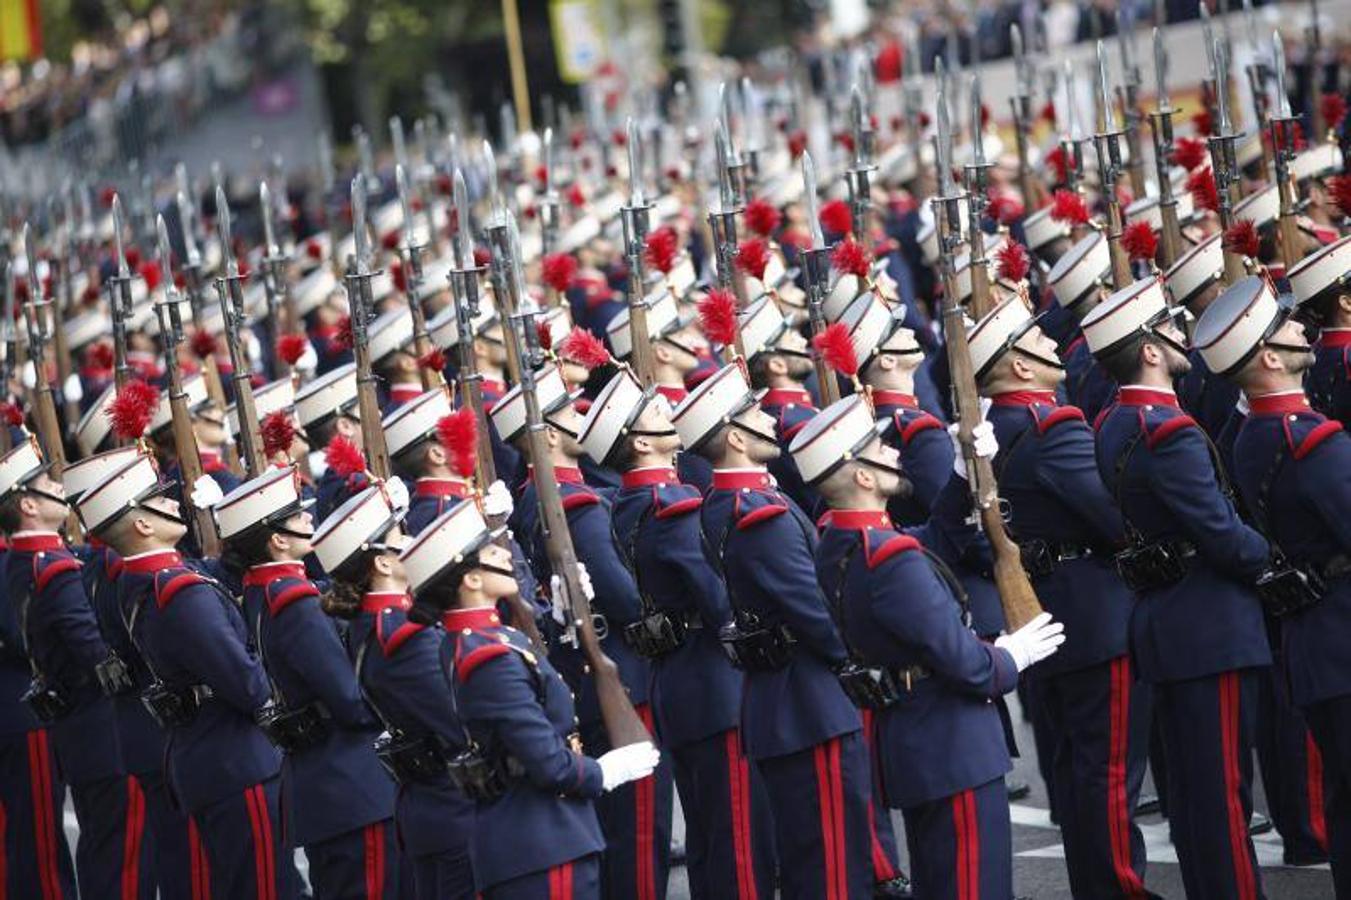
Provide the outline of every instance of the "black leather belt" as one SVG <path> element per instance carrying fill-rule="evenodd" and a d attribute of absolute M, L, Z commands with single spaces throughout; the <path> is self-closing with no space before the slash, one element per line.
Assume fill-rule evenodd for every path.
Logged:
<path fill-rule="evenodd" d="M 934 672 L 922 665 L 916 664 L 906 667 L 889 667 L 888 670 L 899 686 L 903 686 L 907 692 L 913 691 L 915 684 L 931 677 Z"/>

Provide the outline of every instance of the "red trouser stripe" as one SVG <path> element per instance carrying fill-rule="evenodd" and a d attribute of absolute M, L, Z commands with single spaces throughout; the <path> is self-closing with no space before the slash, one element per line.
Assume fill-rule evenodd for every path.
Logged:
<path fill-rule="evenodd" d="M 573 900 L 573 872 L 572 863 L 568 862 L 550 869 L 548 873 L 549 889 L 549 900 Z"/>
<path fill-rule="evenodd" d="M 56 854 L 56 841 L 54 800 L 52 794 L 47 733 L 45 728 L 28 733 L 30 780 L 34 809 L 34 823 L 39 872 L 42 894 L 45 900 L 56 900 L 61 893 Z"/>
<path fill-rule="evenodd" d="M 1230 671 L 1219 676 L 1219 702 L 1225 795 L 1231 851 L 1239 900 L 1256 900 L 1256 887 L 1249 852 L 1248 823 L 1244 815 L 1239 794 L 1240 776 L 1238 741 L 1239 719 L 1239 690 L 1238 673 Z"/>
<path fill-rule="evenodd" d="M 635 860 L 636 896 L 641 900 L 656 900 L 656 883 L 654 854 L 655 840 L 655 792 L 656 778 L 655 774 L 635 782 Z M 640 703 L 635 710 L 649 733 L 653 733 L 655 729 L 650 705 Z"/>
<path fill-rule="evenodd" d="M 385 841 L 383 825 L 379 822 L 365 826 L 364 832 L 366 900 L 383 900 L 383 890 L 385 878 Z"/>
<path fill-rule="evenodd" d="M 122 866 L 121 893 L 123 900 L 137 900 L 139 893 L 139 860 L 144 832 L 145 820 L 144 794 L 138 780 L 130 774 L 127 778 L 127 804 L 125 824 L 123 862 Z"/>
<path fill-rule="evenodd" d="M 271 825 L 266 803 L 266 798 L 262 785 L 256 785 L 245 790 L 245 798 L 253 834 L 257 893 L 259 900 L 276 900 L 275 887 L 275 867 L 271 841 Z"/>
<path fill-rule="evenodd" d="M 210 900 L 209 868 L 199 832 L 194 819 L 188 818 L 188 838 L 189 842 L 192 890 L 192 900 Z"/>
<path fill-rule="evenodd" d="M 868 823 L 875 882 L 886 882 L 896 877 L 896 871 L 880 842 L 876 827 L 876 811 L 870 783 L 868 806 Z M 860 711 L 866 748 L 868 753 L 870 777 L 876 778 L 876 759 L 874 733 L 873 727 L 875 718 L 872 710 L 865 709 Z"/>
<path fill-rule="evenodd" d="M 725 733 L 731 823 L 737 884 L 737 895 L 740 900 L 757 900 L 757 887 L 755 879 L 752 848 L 749 785 L 748 762 L 741 754 L 740 737 L 737 729 L 731 729 Z"/>
<path fill-rule="evenodd" d="M 833 823 L 835 831 L 836 876 L 841 897 L 848 897 L 848 876 L 846 850 L 845 811 L 842 782 L 841 753 L 841 743 L 838 738 L 830 740 L 830 767 L 832 798 L 831 806 L 834 812 Z"/>
<path fill-rule="evenodd" d="M 1145 897 L 1144 885 L 1133 867 L 1130 840 L 1130 805 L 1127 792 L 1127 766 L 1132 674 L 1128 658 L 1122 657 L 1110 662 L 1110 721 L 1108 777 L 1108 805 L 1110 845 L 1114 872 L 1124 894 L 1129 897 Z"/>
<path fill-rule="evenodd" d="M 1322 849 L 1326 852 L 1328 848 L 1328 841 L 1324 805 L 1323 780 L 1323 765 L 1320 751 L 1310 732 L 1306 728 L 1306 758 L 1307 792 L 1311 831 Z"/>
<path fill-rule="evenodd" d="M 970 871 L 968 862 L 969 846 L 969 827 L 966 820 L 966 810 L 965 797 L 968 792 L 963 792 L 952 797 L 952 807 L 955 837 L 955 855 L 957 900 L 973 900 L 972 886 L 970 880 Z"/>
<path fill-rule="evenodd" d="M 817 780 L 818 801 L 822 839 L 823 858 L 826 880 L 826 900 L 846 900 L 845 894 L 839 890 L 835 844 L 834 814 L 831 807 L 833 794 L 831 788 L 829 772 L 829 743 L 814 748 L 814 758 Z"/>

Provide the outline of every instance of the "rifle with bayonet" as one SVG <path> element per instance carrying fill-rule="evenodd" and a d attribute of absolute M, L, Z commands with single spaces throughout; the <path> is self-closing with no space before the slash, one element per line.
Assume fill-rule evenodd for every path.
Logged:
<path fill-rule="evenodd" d="M 719 208 L 709 210 L 707 218 L 712 235 L 717 262 L 716 277 L 720 288 L 731 291 L 737 299 L 738 310 L 744 309 L 749 302 L 744 281 L 740 276 L 735 262 L 738 251 L 736 216 L 743 211 L 744 206 L 738 199 L 735 187 L 734 163 L 729 153 L 728 143 L 729 139 L 726 120 L 718 120 L 714 136 L 719 187 Z"/>
<path fill-rule="evenodd" d="M 1234 222 L 1233 210 L 1239 201 L 1240 178 L 1236 156 L 1236 144 L 1240 137 L 1231 126 L 1227 93 L 1221 90 L 1216 97 L 1219 117 L 1216 121 L 1216 133 L 1208 142 L 1218 199 L 1218 212 L 1222 230 L 1227 231 Z M 1227 241 L 1221 241 L 1227 245 L 1223 248 L 1224 264 L 1224 286 L 1232 285 L 1247 274 L 1244 258 L 1229 247 Z M 1217 39 L 1211 49 L 1216 65 L 1217 84 L 1227 83 L 1228 59 L 1222 43 Z"/>
<path fill-rule="evenodd" d="M 231 214 L 224 187 L 216 186 L 217 224 L 223 257 L 223 270 L 215 284 L 225 327 L 225 333 L 232 366 L 232 378 L 239 435 L 239 456 L 248 478 L 255 478 L 266 469 L 266 462 L 250 374 L 250 362 L 245 347 L 243 333 L 248 326 L 240 270 L 233 251 Z"/>
<path fill-rule="evenodd" d="M 64 433 L 71 435 L 81 416 L 79 402 L 69 391 L 73 369 L 66 331 L 64 324 L 69 311 L 74 307 L 72 262 L 74 245 L 74 207 L 68 186 L 63 192 L 61 204 L 63 211 L 60 224 L 56 226 L 56 241 L 50 265 L 52 302 L 53 346 L 58 379 L 61 391 L 65 426 Z M 54 202 L 48 206 L 52 213 L 49 218 L 54 224 L 57 220 Z"/>
<path fill-rule="evenodd" d="M 259 203 L 264 231 L 264 253 L 261 263 L 262 277 L 268 315 L 266 331 L 273 346 L 282 334 L 303 331 L 300 327 L 289 288 L 286 270 L 289 258 L 277 241 L 274 229 L 272 195 L 266 179 L 259 182 Z M 274 371 L 268 374 L 275 378 L 289 373 L 287 365 L 275 352 L 268 355 L 273 361 Z M 280 313 L 286 312 L 286 320 L 283 324 Z"/>
<path fill-rule="evenodd" d="M 1199 0 L 1198 11 L 1202 27 L 1202 33 L 1207 62 L 1206 75 L 1201 81 L 1202 101 L 1213 131 L 1219 128 L 1219 75 L 1216 54 L 1217 41 L 1213 33 L 1210 13 L 1207 0 Z"/>
<path fill-rule="evenodd" d="M 461 406 L 474 410 L 479 426 L 477 433 L 476 464 L 479 485 L 491 485 L 496 479 L 495 463 L 492 451 L 489 423 L 485 411 L 482 390 L 482 377 L 477 371 L 473 345 L 475 339 L 474 324 L 480 313 L 479 280 L 483 270 L 475 264 L 469 224 L 469 206 L 467 189 L 462 172 L 457 167 L 453 174 L 453 200 L 459 225 L 456 237 L 456 264 L 449 274 L 457 326 L 457 361 L 456 374 Z M 503 322 L 504 337 L 509 324 Z"/>
<path fill-rule="evenodd" d="M 168 232 L 164 219 L 161 214 L 156 220 L 157 248 L 163 275 L 163 296 L 155 305 L 163 347 L 163 354 L 168 383 L 172 433 L 183 491 L 183 496 L 193 511 L 191 526 L 202 556 L 217 557 L 220 551 L 219 539 L 210 508 L 199 508 L 188 499 L 204 472 L 196 439 L 193 431 L 179 359 L 179 349 L 184 342 L 183 311 L 184 298 L 175 286 L 171 264 L 171 253 Z"/>
<path fill-rule="evenodd" d="M 1018 159 L 1018 172 L 1019 186 L 1027 209 L 1039 209 L 1047 195 L 1045 187 L 1033 171 L 1030 163 L 1029 146 L 1033 117 L 1031 106 L 1032 85 L 1021 30 L 1018 23 L 1010 24 L 1010 38 L 1013 49 L 1016 81 L 1016 89 L 1009 100 L 1015 127 L 1015 140 Z"/>
<path fill-rule="evenodd" d="M 17 367 L 18 343 L 15 322 L 15 275 L 13 261 L 9 253 L 10 244 L 7 229 L 0 225 L 0 265 L 3 269 L 3 312 L 3 318 L 0 322 L 0 397 L 4 402 L 12 402 L 11 383 Z M 8 452 L 12 447 L 11 432 L 8 424 L 0 422 L 0 452 Z"/>
<path fill-rule="evenodd" d="M 403 219 L 403 244 L 401 248 L 405 263 L 405 277 L 406 293 L 413 324 L 413 339 L 417 356 L 421 361 L 432 349 L 422 297 L 424 276 L 422 255 L 427 246 L 418 240 L 410 195 L 410 187 L 406 171 L 402 164 L 396 164 L 395 171 L 396 183 Z M 424 365 L 418 366 L 424 392 L 444 385 L 443 374 Z"/>
<path fill-rule="evenodd" d="M 560 205 L 559 196 L 555 187 L 554 168 L 554 137 L 552 127 L 546 127 L 543 135 L 541 152 L 544 177 L 543 192 L 538 202 L 542 240 L 542 252 L 545 257 L 552 254 L 557 246 L 560 228 Z M 553 304 L 559 304 L 562 298 L 554 295 L 550 299 Z"/>
<path fill-rule="evenodd" d="M 993 308 L 982 223 L 988 202 L 988 170 L 994 166 L 985 158 L 983 132 L 981 125 L 982 113 L 981 75 L 976 71 L 972 77 L 970 118 L 972 134 L 973 161 L 964 167 L 966 188 L 968 192 L 968 216 L 969 270 L 972 287 L 970 315 L 978 320 Z"/>
<path fill-rule="evenodd" d="M 485 140 L 483 146 L 489 189 L 488 193 L 489 221 L 486 230 L 490 243 L 500 244 L 510 238 L 507 231 L 509 212 L 503 203 L 498 184 L 496 159 L 490 143 Z M 504 336 L 509 327 L 509 318 L 516 310 L 503 305 L 509 302 L 513 302 L 524 296 L 523 289 L 512 294 L 516 287 L 514 274 L 506 264 L 508 258 L 493 253 L 490 270 L 490 274 L 495 300 L 502 315 Z M 505 345 L 508 372 L 513 382 L 519 382 L 522 365 L 517 344 L 506 338 Z M 467 228 L 467 222 L 461 221 L 461 228 Z M 468 266 L 472 260 L 465 260 L 464 265 Z"/>
<path fill-rule="evenodd" d="M 387 482 L 392 472 L 377 395 L 368 338 L 369 323 L 374 317 L 374 304 L 370 280 L 380 272 L 370 269 L 370 248 L 367 230 L 367 199 L 365 178 L 358 174 L 351 184 L 351 205 L 353 213 L 354 262 L 352 271 L 346 276 L 350 309 L 350 319 L 357 380 L 358 404 L 364 448 L 373 476 Z"/>
<path fill-rule="evenodd" d="M 112 318 L 114 351 L 114 377 L 116 390 L 119 394 L 130 379 L 130 367 L 127 355 L 127 325 L 132 315 L 133 303 L 131 292 L 132 275 L 126 260 L 123 241 L 124 223 L 121 196 L 115 193 L 112 200 L 112 216 L 114 236 L 115 272 L 108 279 L 109 304 Z"/>
<path fill-rule="evenodd" d="M 629 162 L 629 200 L 621 209 L 621 213 L 626 255 L 629 271 L 628 307 L 632 357 L 634 371 L 644 388 L 652 388 L 655 383 L 655 368 L 647 319 L 646 286 L 644 256 L 649 228 L 649 215 L 653 205 L 646 198 L 642 182 L 642 147 L 641 136 L 634 120 L 630 117 L 627 122 L 627 147 Z"/>
<path fill-rule="evenodd" d="M 871 123 L 871 117 L 865 105 L 864 95 L 859 85 L 855 84 L 851 88 L 850 112 L 853 148 L 852 165 L 844 171 L 855 239 L 866 246 L 870 235 L 869 221 L 872 205 L 870 175 L 877 168 L 873 161 L 875 136 Z"/>
<path fill-rule="evenodd" d="M 1299 118 L 1292 114 L 1285 83 L 1285 62 L 1283 45 L 1280 34 L 1276 31 L 1273 35 L 1274 68 L 1277 91 L 1277 112 L 1268 122 L 1279 202 L 1278 230 L 1283 260 L 1287 271 L 1302 258 L 1300 251 L 1301 238 L 1297 223 L 1298 193 L 1291 166 L 1296 154 L 1296 124 Z"/>
<path fill-rule="evenodd" d="M 538 310 L 513 312 L 510 317 L 510 341 L 516 344 L 522 364 L 520 384 L 525 407 L 527 456 L 533 468 L 540 523 L 552 571 L 559 579 L 580 647 L 590 667 L 602 719 L 611 747 L 620 747 L 652 739 L 635 710 L 614 663 L 603 651 L 593 623 L 593 614 L 580 577 L 579 566 L 545 433 L 546 426 L 536 391 L 535 366 L 542 361 L 535 320 Z M 514 222 L 509 214 L 500 229 L 490 232 L 494 257 L 502 255 L 501 265 L 512 272 L 508 289 L 514 293 L 521 287 L 520 259 L 515 254 Z M 520 310 L 524 298 L 518 294 L 509 301 L 510 309 Z"/>
<path fill-rule="evenodd" d="M 1245 68 L 1257 126 L 1254 130 L 1260 133 L 1265 123 L 1269 122 L 1271 107 L 1267 90 L 1267 83 L 1269 79 L 1269 67 L 1262 55 L 1258 35 L 1256 17 L 1251 0 L 1243 0 L 1243 6 L 1248 42 L 1252 52 L 1251 60 Z M 1275 149 L 1267 141 L 1259 140 L 1262 151 L 1264 173 L 1272 171 Z"/>
<path fill-rule="evenodd" d="M 1177 211 L 1177 199 L 1174 195 L 1170 170 L 1174 144 L 1174 138 L 1172 118 L 1175 111 L 1172 107 L 1167 89 L 1168 59 L 1160 27 L 1154 27 L 1152 37 L 1156 90 L 1156 108 L 1150 115 L 1161 222 L 1162 264 L 1166 272 L 1181 256 L 1183 243 Z"/>
<path fill-rule="evenodd" d="M 804 151 L 801 158 L 801 169 L 803 181 L 803 200 L 811 236 L 811 246 L 803 251 L 805 258 L 809 324 L 814 338 L 824 333 L 827 327 L 824 311 L 824 302 L 830 291 L 831 250 L 826 244 L 818 213 L 817 181 L 814 162 L 810 152 Z M 841 398 L 837 376 L 813 341 L 812 355 L 822 401 L 823 409 Z M 739 330 L 737 334 L 738 353 L 744 355 Z"/>
<path fill-rule="evenodd" d="M 1128 254 L 1121 243 L 1124 219 L 1117 188 L 1122 166 L 1120 147 L 1121 130 L 1117 124 L 1107 72 L 1106 54 L 1103 42 L 1098 40 L 1096 47 L 1097 57 L 1097 78 L 1102 107 L 1102 129 L 1094 137 L 1102 195 L 1107 208 L 1107 238 L 1110 255 L 1113 286 L 1115 290 L 1122 290 L 1133 282 Z"/>
<path fill-rule="evenodd" d="M 1122 69 L 1122 82 L 1118 89 L 1124 120 L 1124 131 L 1128 155 L 1125 168 L 1130 181 L 1133 198 L 1143 198 L 1147 195 L 1142 144 L 1140 133 L 1142 118 L 1139 108 L 1139 93 L 1142 80 L 1137 60 L 1134 21 L 1122 5 L 1116 10 L 1118 46 Z"/>
<path fill-rule="evenodd" d="M 942 277 L 945 287 L 942 305 L 943 327 L 958 423 L 958 435 L 962 445 L 977 514 L 993 550 L 994 576 L 1009 630 L 1015 630 L 1041 613 L 1042 609 L 1022 564 L 1020 551 L 1007 532 L 998 495 L 998 488 L 990 460 L 975 454 L 973 430 L 981 420 L 980 405 L 961 306 L 957 299 L 956 254 L 960 241 L 962 195 L 953 182 L 951 171 L 951 132 L 946 99 L 946 79 L 940 59 L 935 65 L 938 77 L 937 122 L 938 132 L 936 165 L 938 169 L 939 192 L 935 217 L 939 234 Z"/>
<path fill-rule="evenodd" d="M 341 218 L 337 195 L 335 167 L 332 143 L 327 129 L 322 129 L 318 138 L 318 160 L 321 192 L 320 205 L 329 241 L 330 258 L 328 263 L 336 278 L 341 275 L 344 261 L 339 258 L 339 226 Z"/>
<path fill-rule="evenodd" d="M 1323 141 L 1326 136 L 1326 123 L 1322 114 L 1321 94 L 1324 83 L 1324 74 L 1322 62 L 1321 29 L 1319 18 L 1318 0 L 1309 0 L 1310 14 L 1310 24 L 1306 30 L 1307 51 L 1309 72 L 1310 121 L 1312 134 L 1315 141 Z"/>
<path fill-rule="evenodd" d="M 1083 184 L 1084 160 L 1083 145 L 1086 140 L 1080 132 L 1077 106 L 1074 87 L 1074 69 L 1072 61 L 1067 59 L 1064 63 L 1064 88 L 1065 94 L 1067 131 L 1060 137 L 1060 144 L 1065 161 L 1066 173 L 1066 188 L 1076 194 L 1082 193 Z M 1084 225 L 1074 225 L 1071 229 L 1071 239 L 1076 242 L 1084 237 L 1088 227 Z"/>
<path fill-rule="evenodd" d="M 64 439 L 57 415 L 52 384 L 47 374 L 47 351 L 54 330 L 60 326 L 52 320 L 52 301 L 44 296 L 41 282 L 37 273 L 37 259 L 32 229 L 25 221 L 22 232 L 22 241 L 27 262 L 28 301 L 24 306 L 23 312 L 29 341 L 29 359 L 34 369 L 33 410 L 38 435 L 46 461 L 53 466 L 52 477 L 59 480 L 66 464 Z"/>

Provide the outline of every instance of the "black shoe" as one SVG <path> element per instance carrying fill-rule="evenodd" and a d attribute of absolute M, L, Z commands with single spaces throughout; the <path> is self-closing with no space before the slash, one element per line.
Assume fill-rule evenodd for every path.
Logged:
<path fill-rule="evenodd" d="M 1142 816 L 1149 815 L 1160 812 L 1161 807 L 1160 797 L 1156 794 L 1151 795 L 1141 795 L 1137 803 L 1135 810 L 1136 815 Z"/>
<path fill-rule="evenodd" d="M 1251 817 L 1248 832 L 1250 836 L 1255 836 L 1264 834 L 1273 830 L 1274 826 L 1273 822 L 1266 816 L 1259 812 L 1254 811 Z"/>
<path fill-rule="evenodd" d="M 874 898 L 886 898 L 886 900 L 910 900 L 914 895 L 910 881 L 903 875 L 899 875 L 887 881 L 874 883 Z"/>
<path fill-rule="evenodd" d="M 1292 855 L 1287 852 L 1283 854 L 1283 861 L 1286 866 L 1299 867 L 1317 866 L 1329 862 L 1329 857 L 1325 854 L 1298 854 Z"/>
<path fill-rule="evenodd" d="M 1006 777 L 1005 781 L 1007 796 L 1009 801 L 1018 801 L 1025 798 L 1030 795 L 1031 787 L 1027 782 Z"/>

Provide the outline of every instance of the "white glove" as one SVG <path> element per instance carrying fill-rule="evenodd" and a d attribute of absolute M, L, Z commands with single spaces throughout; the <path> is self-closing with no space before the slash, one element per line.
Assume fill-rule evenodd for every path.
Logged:
<path fill-rule="evenodd" d="M 83 397 L 83 392 L 81 380 L 78 373 L 72 372 L 67 378 L 63 386 L 63 395 L 66 400 L 72 402 L 79 402 Z"/>
<path fill-rule="evenodd" d="M 194 483 L 190 498 L 192 505 L 199 509 L 208 509 L 215 506 L 224 496 L 222 490 L 217 481 L 207 474 L 203 474 Z"/>
<path fill-rule="evenodd" d="M 21 372 L 21 381 L 24 387 L 30 391 L 35 389 L 36 385 L 36 369 L 32 360 L 28 360 Z"/>
<path fill-rule="evenodd" d="M 973 442 L 975 453 L 978 457 L 989 459 L 998 453 L 999 445 L 992 424 L 983 420 L 972 429 Z M 968 477 L 966 462 L 961 442 L 958 435 L 960 425 L 952 424 L 947 428 L 954 452 L 953 468 L 956 475 L 964 479 Z"/>
<path fill-rule="evenodd" d="M 593 584 L 586 566 L 579 561 L 577 565 L 578 579 L 588 603 L 594 601 L 595 597 L 595 593 Z"/>
<path fill-rule="evenodd" d="M 384 488 L 392 508 L 396 511 L 406 511 L 410 504 L 409 492 L 403 481 L 398 476 L 393 476 L 385 483 Z"/>
<path fill-rule="evenodd" d="M 511 493 L 501 479 L 492 482 L 484 496 L 483 510 L 485 515 L 490 518 L 508 518 L 514 509 L 514 503 Z"/>
<path fill-rule="evenodd" d="M 302 354 L 297 360 L 295 367 L 298 371 L 309 373 L 314 372 L 317 367 L 319 361 L 316 350 L 311 342 L 307 340 Z"/>
<path fill-rule="evenodd" d="M 602 771 L 604 791 L 608 792 L 624 784 L 644 778 L 652 774 L 660 760 L 660 751 L 648 740 L 608 751 L 596 760 Z"/>
<path fill-rule="evenodd" d="M 1240 391 L 1235 407 L 1238 413 L 1246 418 L 1250 415 L 1250 404 L 1246 394 Z"/>
<path fill-rule="evenodd" d="M 1063 622 L 1053 621 L 1050 613 L 1044 612 L 1011 634 L 1002 635 L 996 639 L 995 646 L 1007 650 L 1012 657 L 1019 672 L 1054 653 L 1065 639 Z"/>
<path fill-rule="evenodd" d="M 563 593 L 562 581 L 559 575 L 551 575 L 550 582 L 551 615 L 554 622 L 561 626 L 567 626 L 571 618 L 571 613 Z"/>

